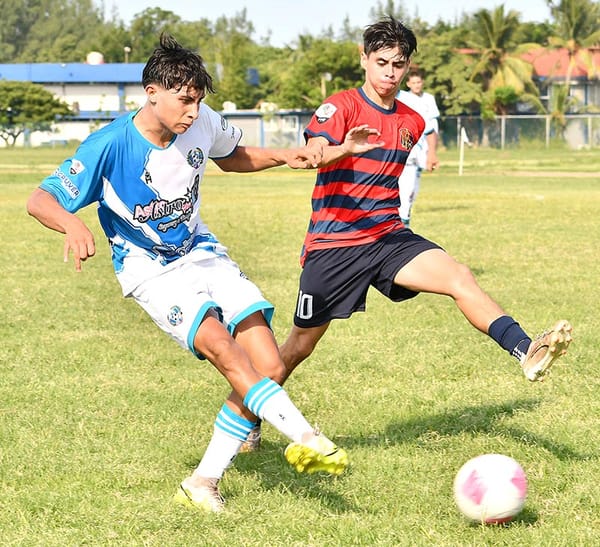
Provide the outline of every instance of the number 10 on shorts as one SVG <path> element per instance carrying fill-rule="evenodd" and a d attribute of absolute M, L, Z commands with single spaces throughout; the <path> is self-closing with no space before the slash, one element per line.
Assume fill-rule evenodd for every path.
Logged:
<path fill-rule="evenodd" d="M 297 317 L 301 319 L 308 319 L 312 318 L 313 312 L 313 296 L 309 294 L 305 294 L 301 291 L 299 291 L 296 313 Z"/>

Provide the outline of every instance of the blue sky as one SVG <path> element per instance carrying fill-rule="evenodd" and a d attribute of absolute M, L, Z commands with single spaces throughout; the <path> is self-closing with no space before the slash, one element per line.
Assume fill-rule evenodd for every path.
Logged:
<path fill-rule="evenodd" d="M 115 9 L 122 20 L 128 23 L 134 15 L 152 7 L 156 7 L 176 13 L 184 20 L 196 20 L 204 17 L 213 20 L 223 15 L 230 17 L 246 7 L 248 19 L 253 23 L 256 32 L 253 37 L 256 41 L 270 33 L 272 44 L 279 47 L 292 42 L 301 33 L 319 34 L 321 30 L 330 26 L 335 30 L 341 29 L 343 19 L 348 16 L 352 25 L 363 27 L 370 23 L 369 12 L 375 1 L 355 0 L 226 0 L 221 2 L 212 0 L 103 0 L 107 16 Z M 463 0 L 459 2 L 448 0 L 402 0 L 402 4 L 411 16 L 417 15 L 432 24 L 439 19 L 454 22 L 464 13 L 471 13 L 481 8 L 492 9 L 504 3 L 505 10 L 514 10 L 520 13 L 522 21 L 542 21 L 550 19 L 550 14 L 545 0 Z"/>

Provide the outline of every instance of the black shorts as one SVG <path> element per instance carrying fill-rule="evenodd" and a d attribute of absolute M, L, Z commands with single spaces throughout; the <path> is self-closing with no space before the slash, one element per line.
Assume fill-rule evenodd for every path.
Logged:
<path fill-rule="evenodd" d="M 358 246 L 342 247 L 312 251 L 308 254 L 300 277 L 298 298 L 294 318 L 294 325 L 304 328 L 320 326 L 336 318 L 347 318 L 357 311 L 365 311 L 367 291 L 371 285 L 394 302 L 398 302 L 415 297 L 418 293 L 394 284 L 394 279 L 398 271 L 416 256 L 429 249 L 441 249 L 438 245 L 414 233 L 409 228 L 388 235 L 375 242 Z"/>

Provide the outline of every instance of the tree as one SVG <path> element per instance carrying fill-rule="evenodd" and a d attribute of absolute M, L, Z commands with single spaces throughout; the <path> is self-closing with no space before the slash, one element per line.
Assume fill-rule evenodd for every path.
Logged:
<path fill-rule="evenodd" d="M 427 33 L 418 38 L 418 49 L 411 63 L 424 71 L 427 91 L 435 95 L 438 106 L 443 114 L 455 115 L 466 114 L 471 114 L 478 111 L 483 100 L 481 86 L 471 80 L 471 65 L 464 60 L 471 61 L 457 47 L 461 42 L 465 33 L 462 28 L 452 28 L 443 23 L 438 23 Z"/>
<path fill-rule="evenodd" d="M 411 22 L 402 0 L 398 0 L 398 6 L 394 0 L 388 0 L 385 2 L 378 0 L 375 6 L 370 9 L 369 14 L 372 20 L 375 21 L 390 15 L 407 25 Z"/>
<path fill-rule="evenodd" d="M 478 58 L 472 67 L 471 80 L 481 82 L 484 92 L 491 91 L 498 87 L 513 87 L 518 96 L 526 92 L 532 95 L 538 95 L 537 89 L 532 79 L 533 69 L 531 64 L 522 59 L 521 54 L 534 48 L 540 48 L 539 44 L 516 44 L 516 32 L 519 27 L 519 14 L 512 10 L 505 14 L 503 4 L 491 11 L 483 9 L 478 11 L 473 15 L 471 32 L 468 39 L 468 45 L 477 52 Z"/>
<path fill-rule="evenodd" d="M 103 16 L 92 0 L 31 0 L 27 2 L 21 2 L 26 13 L 20 20 L 24 26 L 15 30 L 19 38 L 15 43 L 15 49 L 13 62 L 80 62 L 84 61 L 88 52 L 92 50 L 90 45 L 97 31 L 104 23 Z"/>
<path fill-rule="evenodd" d="M 217 109 L 221 109 L 224 101 L 230 101 L 234 103 L 240 108 L 254 108 L 262 97 L 258 91 L 259 81 L 254 81 L 254 77 L 260 74 L 252 70 L 257 68 L 255 63 L 256 51 L 260 48 L 251 40 L 254 29 L 253 25 L 247 18 L 247 11 L 244 9 L 230 18 L 224 17 L 218 18 L 215 24 L 213 37 L 207 50 L 206 60 L 214 79 L 216 91 L 215 95 L 207 97 L 208 104 Z"/>
<path fill-rule="evenodd" d="M 316 109 L 326 96 L 340 90 L 361 85 L 364 75 L 359 60 L 359 49 L 357 44 L 353 42 L 336 42 L 330 39 L 316 38 L 309 36 L 301 36 L 296 50 L 291 52 L 280 68 L 271 99 L 282 108 L 299 108 Z"/>
<path fill-rule="evenodd" d="M 159 44 L 159 36 L 164 31 L 168 32 L 174 36 L 179 41 L 176 31 L 177 26 L 181 23 L 181 18 L 173 12 L 156 8 L 147 8 L 143 12 L 136 14 L 131 23 L 130 30 L 130 41 L 131 53 L 130 60 L 133 62 L 145 62 Z M 185 47 L 190 47 L 189 44 L 181 43 Z"/>
<path fill-rule="evenodd" d="M 42 86 L 28 82 L 0 80 L 0 136 L 8 146 L 14 146 L 18 137 L 28 131 L 48 131 L 52 129 L 53 123 L 71 112 L 69 106 L 55 97 Z"/>
<path fill-rule="evenodd" d="M 573 106 L 573 102 L 564 100 L 569 95 L 572 71 L 579 60 L 589 67 L 588 72 L 594 72 L 595 67 L 592 66 L 591 57 L 587 55 L 586 48 L 600 43 L 600 4 L 593 0 L 546 0 L 556 24 L 556 34 L 549 38 L 549 44 L 555 48 L 566 48 L 569 61 L 564 85 L 565 89 L 557 103 L 567 107 Z"/>

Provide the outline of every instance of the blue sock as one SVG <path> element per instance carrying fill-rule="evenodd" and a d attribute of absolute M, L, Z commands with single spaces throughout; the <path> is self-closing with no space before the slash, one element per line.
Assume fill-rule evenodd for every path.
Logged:
<path fill-rule="evenodd" d="M 504 315 L 498 318 L 491 323 L 488 329 L 488 335 L 505 350 L 511 355 L 519 360 L 526 354 L 532 339 L 525 333 L 518 323 L 512 317 Z"/>

